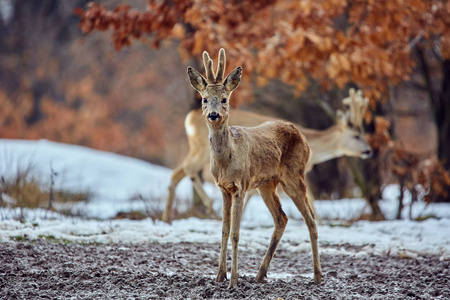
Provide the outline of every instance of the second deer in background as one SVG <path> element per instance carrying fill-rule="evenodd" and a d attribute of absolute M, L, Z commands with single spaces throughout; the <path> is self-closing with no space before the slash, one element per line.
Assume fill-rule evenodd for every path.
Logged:
<path fill-rule="evenodd" d="M 349 107 L 345 112 L 338 110 L 336 124 L 324 130 L 319 130 L 304 128 L 295 123 L 306 138 L 311 149 L 312 155 L 306 167 L 306 172 L 310 172 L 314 165 L 342 156 L 351 156 L 365 159 L 371 156 L 372 150 L 364 138 L 364 133 L 362 124 L 363 118 L 369 102 L 367 98 L 363 98 L 361 90 L 349 89 L 349 97 L 343 99 L 343 104 Z M 208 130 L 203 119 L 201 109 L 190 111 L 185 120 L 185 127 L 188 139 L 189 147 L 189 154 L 178 167 L 173 171 L 165 208 L 162 219 L 166 222 L 170 222 L 172 218 L 172 211 L 176 186 L 186 175 L 191 178 L 195 189 L 203 203 L 208 209 L 208 213 L 212 213 L 212 206 L 213 202 L 204 190 L 198 174 L 210 160 L 210 148 L 208 136 Z M 274 121 L 279 119 L 265 115 L 234 109 L 230 109 L 229 124 L 248 127 L 256 126 L 268 121 Z M 313 201 L 311 194 L 308 200 Z M 248 202 L 249 196 L 245 201 Z"/>

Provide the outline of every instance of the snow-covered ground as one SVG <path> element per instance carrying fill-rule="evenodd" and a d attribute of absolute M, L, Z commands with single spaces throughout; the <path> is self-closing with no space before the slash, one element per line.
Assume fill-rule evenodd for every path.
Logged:
<path fill-rule="evenodd" d="M 14 236 L 30 240 L 47 237 L 79 242 L 114 243 L 175 243 L 180 242 L 219 243 L 221 236 L 221 221 L 193 219 L 175 220 L 172 225 L 146 219 L 141 221 L 121 220 L 108 220 L 120 211 L 143 210 L 146 204 L 142 201 L 129 201 L 139 195 L 151 201 L 152 208 L 162 210 L 172 170 L 135 159 L 82 147 L 45 141 L 0 140 L 0 174 L 5 177 L 12 176 L 19 170 L 32 166 L 34 174 L 44 183 L 50 183 L 50 168 L 58 173 L 54 187 L 75 190 L 90 190 L 94 196 L 90 202 L 74 208 L 95 219 L 68 217 L 42 210 L 27 210 L 25 224 L 13 219 L 18 213 L 15 209 L 0 208 L 0 242 L 9 242 Z M 351 253 L 357 255 L 375 254 L 414 257 L 425 255 L 439 255 L 443 259 L 450 259 L 450 205 L 416 203 L 413 210 L 413 217 L 432 215 L 439 218 L 416 222 L 406 220 L 407 209 L 403 210 L 405 220 L 377 222 L 357 221 L 349 227 L 340 226 L 341 220 L 351 220 L 368 211 L 365 201 L 361 199 L 345 199 L 337 201 L 316 201 L 316 210 L 321 219 L 334 220 L 318 226 L 320 244 L 343 245 L 339 248 L 322 247 L 321 252 L 339 255 Z M 271 216 L 260 198 L 255 196 L 250 202 L 243 216 L 240 242 L 240 246 L 249 250 L 266 249 L 273 229 Z M 296 208 L 288 198 L 282 198 L 283 208 L 290 219 L 279 247 L 293 252 L 310 251 L 308 231 Z M 387 217 L 392 220 L 396 214 L 398 188 L 394 185 L 385 187 L 380 206 Z M 184 179 L 177 188 L 177 210 L 182 211 L 190 206 L 192 188 L 189 179 Z M 215 201 L 214 208 L 220 216 L 221 196 L 214 184 L 206 184 L 206 189 Z M 357 254 L 348 245 L 363 246 Z"/>

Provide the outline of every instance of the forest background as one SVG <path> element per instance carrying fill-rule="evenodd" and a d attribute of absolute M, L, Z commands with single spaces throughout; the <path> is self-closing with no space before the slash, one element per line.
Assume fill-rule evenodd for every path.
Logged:
<path fill-rule="evenodd" d="M 98 1 L 98 5 L 79 0 L 69 1 L 46 0 L 40 1 L 0 0 L 0 138 L 31 139 L 46 139 L 120 153 L 172 168 L 179 164 L 189 150 L 183 122 L 187 113 L 199 104 L 186 78 L 186 66 L 193 65 L 201 71 L 199 59 L 204 49 L 216 54 L 220 47 L 226 48 L 231 67 L 242 65 L 244 69 L 243 83 L 233 96 L 234 105 L 242 109 L 283 118 L 310 128 L 325 129 L 335 122 L 335 110 L 340 109 L 350 87 L 361 88 L 370 100 L 370 109 L 364 118 L 368 140 L 375 151 L 373 158 L 363 161 L 353 158 L 340 158 L 316 166 L 309 176 L 314 185 L 314 192 L 318 198 L 339 198 L 363 195 L 371 203 L 373 220 L 383 218 L 377 206 L 384 184 L 399 183 L 413 193 L 427 193 L 426 201 L 448 201 L 450 180 L 450 9 L 448 1 L 281 1 Z"/>

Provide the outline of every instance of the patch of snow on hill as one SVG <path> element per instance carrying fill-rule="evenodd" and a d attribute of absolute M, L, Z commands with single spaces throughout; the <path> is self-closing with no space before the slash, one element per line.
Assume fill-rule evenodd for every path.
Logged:
<path fill-rule="evenodd" d="M 143 201 L 129 200 L 139 194 L 145 199 L 151 199 L 159 210 L 163 209 L 171 174 L 170 169 L 148 163 L 140 160 L 78 146 L 45 141 L 0 140 L 0 172 L 5 177 L 14 176 L 18 170 L 32 166 L 35 175 L 45 184 L 50 183 L 50 165 L 57 174 L 55 188 L 78 190 L 89 190 L 95 195 L 89 203 L 78 208 L 98 220 L 84 220 L 79 218 L 62 216 L 42 209 L 27 210 L 27 222 L 23 223 L 11 219 L 11 215 L 18 214 L 13 209 L 2 208 L 0 212 L 0 242 L 10 241 L 16 237 L 31 240 L 47 237 L 79 242 L 112 243 L 146 243 L 150 242 L 167 243 L 189 242 L 196 243 L 220 243 L 222 222 L 214 220 L 202 220 L 194 218 L 174 221 L 172 226 L 159 221 L 153 223 L 149 218 L 141 221 L 121 220 L 108 220 L 120 211 L 143 210 L 145 205 Z M 405 220 L 377 222 L 358 221 L 349 227 L 319 225 L 319 240 L 322 245 L 348 245 L 364 246 L 356 255 L 376 254 L 415 257 L 422 255 L 440 255 L 442 259 L 450 259 L 450 205 L 445 203 L 426 205 L 422 203 L 416 203 L 412 215 L 433 215 L 442 219 L 432 219 L 422 222 L 414 222 Z M 273 229 L 273 221 L 260 196 L 250 201 L 243 215 L 240 246 L 250 250 L 267 248 Z M 309 251 L 309 235 L 298 211 L 290 199 L 282 197 L 283 208 L 290 219 L 280 246 L 290 251 Z M 337 201 L 315 201 L 316 209 L 320 217 L 334 220 L 352 220 L 369 209 L 363 199 L 345 199 Z M 387 217 L 394 218 L 397 205 L 398 189 L 395 185 L 386 187 L 380 205 Z M 178 210 L 183 211 L 190 206 L 192 187 L 189 179 L 185 178 L 177 188 Z M 205 188 L 215 201 L 214 207 L 219 216 L 221 209 L 221 195 L 213 184 L 206 184 Z M 334 254 L 337 250 L 324 247 L 320 252 Z M 349 253 L 343 246 L 338 254 Z M 408 212 L 405 208 L 405 219 Z"/>

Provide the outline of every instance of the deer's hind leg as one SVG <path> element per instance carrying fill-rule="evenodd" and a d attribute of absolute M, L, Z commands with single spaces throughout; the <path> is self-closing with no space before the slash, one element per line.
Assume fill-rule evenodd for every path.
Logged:
<path fill-rule="evenodd" d="M 298 174 L 291 174 L 291 176 L 286 176 L 282 182 L 282 185 L 286 193 L 293 201 L 301 213 L 309 231 L 312 250 L 314 271 L 314 283 L 319 284 L 322 279 L 322 274 L 319 254 L 318 251 L 318 234 L 315 219 L 314 211 L 309 201 L 308 202 L 307 191 L 304 175 Z"/>
<path fill-rule="evenodd" d="M 168 196 L 166 200 L 166 206 L 162 216 L 162 220 L 168 223 L 171 223 L 173 202 L 175 197 L 175 191 L 176 187 L 181 180 L 186 176 L 186 174 L 182 166 L 179 166 L 173 171 L 170 185 L 168 189 L 169 191 Z"/>
<path fill-rule="evenodd" d="M 272 181 L 259 187 L 258 190 L 265 203 L 269 210 L 273 218 L 275 227 L 270 243 L 259 269 L 258 273 L 256 277 L 257 282 L 262 282 L 267 275 L 268 269 L 272 258 L 286 227 L 288 218 L 287 217 L 282 209 L 281 205 L 280 200 L 276 192 L 276 188 L 278 184 L 278 181 Z"/>
<path fill-rule="evenodd" d="M 207 209 L 207 214 L 211 215 L 213 211 L 212 209 L 213 203 L 212 199 L 210 198 L 203 188 L 201 178 L 197 175 L 203 168 L 203 166 L 207 164 L 209 160 L 209 151 L 202 150 L 204 151 L 197 152 L 193 155 L 190 153 L 187 158 L 183 161 L 182 165 L 185 172 L 191 178 L 194 188 L 202 202 Z"/>
<path fill-rule="evenodd" d="M 182 179 L 186 176 L 191 176 L 193 183 L 194 187 L 199 195 L 202 201 L 208 209 L 208 213 L 212 213 L 212 205 L 213 201 L 207 195 L 202 186 L 197 174 L 208 161 L 209 159 L 209 152 L 204 151 L 200 152 L 191 150 L 194 148 L 191 148 L 189 153 L 187 157 L 183 160 L 182 164 L 175 169 L 172 174 L 171 181 L 168 190 L 168 196 L 166 200 L 166 205 L 165 209 L 163 213 L 162 220 L 168 223 L 172 222 L 171 221 L 172 215 L 172 210 L 173 204 L 175 197 L 175 191 L 177 186 Z"/>

